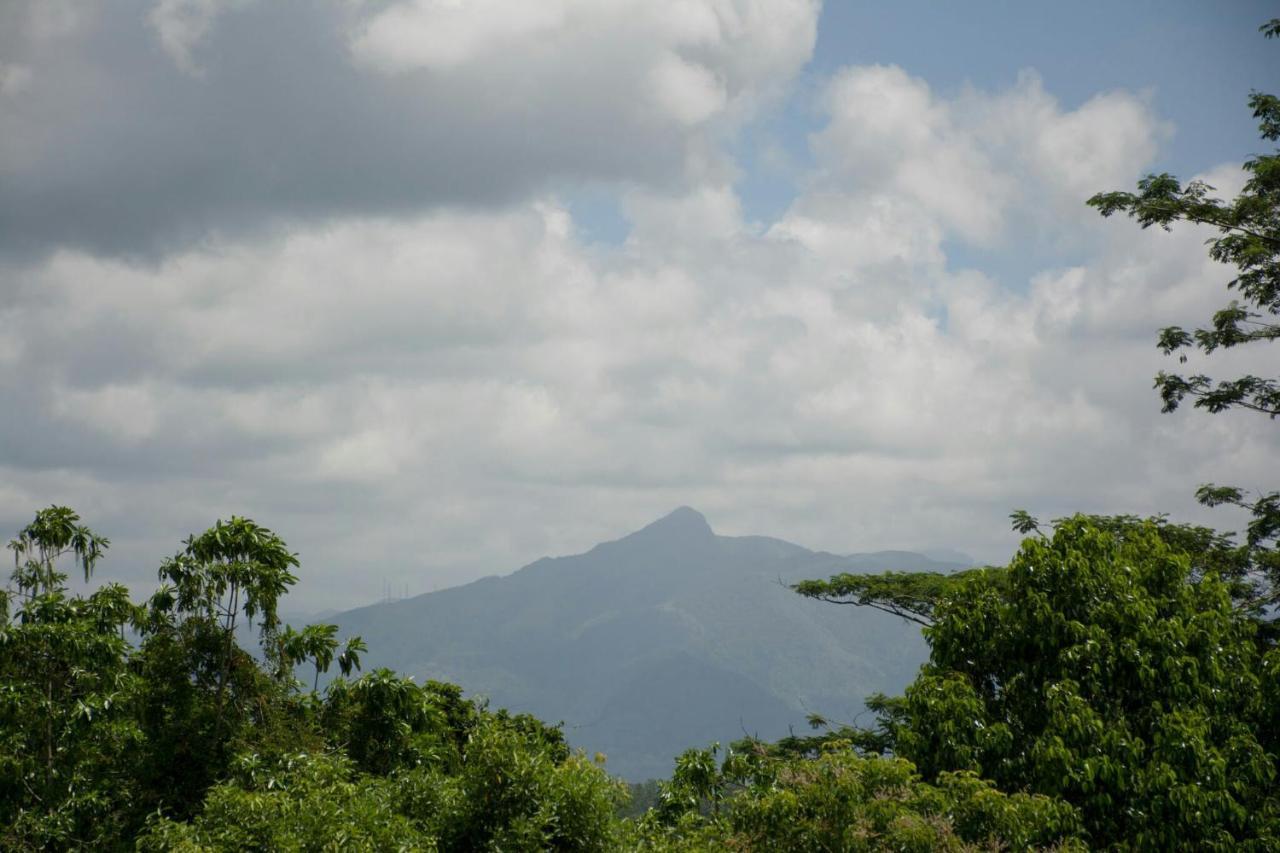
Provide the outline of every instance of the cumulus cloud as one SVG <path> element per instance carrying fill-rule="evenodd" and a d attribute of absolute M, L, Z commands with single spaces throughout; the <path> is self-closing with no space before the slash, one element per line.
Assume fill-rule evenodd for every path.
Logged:
<path fill-rule="evenodd" d="M 699 182 L 724 156 L 711 140 L 742 122 L 786 87 L 813 51 L 818 10 L 816 0 L 616 0 L 439 2 L 279 4 L 228 0 L 132 0 L 123 4 L 72 6 L 73 23 L 58 23 L 57 3 L 21 2 L 4 14 L 16 24 L 3 38 L 3 87 L 22 96 L 0 97 L 0 122 L 7 138 L 0 143 L 0 252 L 30 256 L 64 244 L 121 255 L 157 257 L 216 235 L 238 237 L 344 216 L 412 215 L 449 206 L 490 207 L 531 199 L 558 185 L 597 184 L 670 188 Z M 48 36 L 74 29 L 75 49 L 46 49 Z"/>
<path fill-rule="evenodd" d="M 1080 202 L 1101 188 L 1126 185 L 1154 157 L 1159 141 L 1170 132 L 1140 96 L 1125 92 L 1103 93 L 1074 110 L 1063 110 L 1034 72 L 1024 71 L 1010 90 L 995 92 L 969 90 L 951 100 L 935 97 L 927 83 L 894 66 L 845 68 L 827 86 L 824 103 L 832 119 L 813 141 L 822 167 L 820 181 L 849 188 L 858 198 L 881 197 L 909 203 L 959 238 L 978 245 L 994 243 L 1009 234 L 1009 211 L 1032 215 L 1042 227 L 1061 228 L 1064 217 L 1075 227 L 1092 214 Z"/>
<path fill-rule="evenodd" d="M 317 608 L 363 602 L 389 581 L 420 592 L 619 535 L 681 503 L 700 507 L 726 533 L 770 533 L 834 551 L 944 544 L 998 560 L 1014 543 L 1003 522 L 1009 509 L 1199 513 L 1189 494 L 1200 481 L 1275 482 L 1275 430 L 1250 417 L 1163 416 L 1146 388 L 1162 361 L 1152 342 L 1155 327 L 1205 318 L 1221 299 L 1225 271 L 1208 261 L 1198 231 L 1144 232 L 1083 210 L 1082 195 L 1133 181 L 1168 132 L 1139 95 L 1111 91 L 1068 110 L 1030 73 L 1003 90 L 940 96 L 924 81 L 890 65 L 842 69 L 823 86 L 812 163 L 787 211 L 763 227 L 746 222 L 721 133 L 797 72 L 812 45 L 813 5 L 787 2 L 557 3 L 494 20 L 501 5 L 414 1 L 335 8 L 282 62 L 331 99 L 267 74 L 257 124 L 229 133 L 248 108 L 240 104 L 189 129 L 182 123 L 251 82 L 233 73 L 281 25 L 268 3 L 227 11 L 188 45 L 204 76 L 138 65 L 146 96 L 183 91 L 197 106 L 138 135 L 93 113 L 85 121 L 123 146 L 38 188 L 41 161 L 6 153 L 0 208 L 46 251 L 24 255 L 10 243 L 0 320 L 0 519 L 14 527 L 37 505 L 70 502 L 118 544 L 111 568 L 142 584 L 180 536 L 236 512 L 275 526 L 304 558 L 303 602 Z M 630 236 L 618 247 L 588 242 L 558 188 L 601 175 L 618 181 Z M 1021 247 L 1052 257 L 1065 239 L 1071 256 L 1012 283 L 955 260 L 954 246 Z M 24 115 L 23 132 L 75 150 L 56 100 L 43 118 Z M 359 134 L 297 146 L 303 135 L 330 129 L 329 114 L 366 121 Z M 114 168 L 135 157 L 141 198 L 113 200 Z M 194 235 L 139 254 L 163 213 Z M 37 224 L 73 200 L 90 207 L 78 226 Z M 285 217 L 272 228 L 233 228 L 227 214 Z M 66 66 L 35 64 L 26 98 L 46 73 L 80 80 Z M 98 46 L 122 45 L 138 33 L 117 20 Z M 101 236 L 108 213 L 131 221 L 111 238 Z"/>
<path fill-rule="evenodd" d="M 411 0 L 376 8 L 367 20 L 359 26 L 352 48 L 357 57 L 387 72 L 400 72 L 417 69 L 448 70 L 470 62 L 491 60 L 497 52 L 543 39 L 565 25 L 566 9 L 563 2 L 533 3 L 512 3 L 501 0 L 481 0 L 472 3 L 450 2 L 446 0 Z"/>

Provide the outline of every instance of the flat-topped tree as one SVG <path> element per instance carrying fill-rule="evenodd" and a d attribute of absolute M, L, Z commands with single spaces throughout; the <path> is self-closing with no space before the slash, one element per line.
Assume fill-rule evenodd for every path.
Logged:
<path fill-rule="evenodd" d="M 982 573 L 995 581 L 1001 570 L 984 568 L 967 570 L 951 574 L 932 572 L 907 572 L 891 571 L 878 574 L 841 573 L 826 580 L 805 580 L 793 585 L 793 589 L 803 596 L 830 603 L 869 607 L 926 627 L 933 624 L 934 611 L 938 603 L 977 573 Z"/>

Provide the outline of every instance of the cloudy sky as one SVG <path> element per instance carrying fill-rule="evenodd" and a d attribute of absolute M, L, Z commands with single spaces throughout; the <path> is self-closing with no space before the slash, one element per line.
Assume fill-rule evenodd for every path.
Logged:
<path fill-rule="evenodd" d="M 1235 192 L 1242 160 L 1262 146 L 1244 103 L 1250 88 L 1280 89 L 1280 47 L 1258 36 L 1267 3 L 819 3 L 815 0 L 157 0 L 112 3 L 9 0 L 0 6 L 0 525 L 13 532 L 41 505 L 68 503 L 115 543 L 101 574 L 144 587 L 181 538 L 233 513 L 278 529 L 304 562 L 292 608 L 335 608 L 377 598 L 385 585 L 420 593 L 617 537 L 684 503 L 701 509 L 720 533 L 768 533 L 828 551 L 949 547 L 1001 562 L 1016 545 L 1007 513 L 1156 512 L 1233 527 L 1236 517 L 1195 507 L 1192 490 L 1207 480 L 1274 489 L 1280 475 L 1280 439 L 1275 425 L 1249 415 L 1160 414 L 1150 377 L 1165 365 L 1153 342 L 1157 326 L 1202 322 L 1225 298 L 1226 270 L 1206 260 L 1201 232 L 1148 233 L 1085 208 L 1086 197 L 1164 169 Z M 1223 374 L 1274 352 L 1212 360 Z"/>

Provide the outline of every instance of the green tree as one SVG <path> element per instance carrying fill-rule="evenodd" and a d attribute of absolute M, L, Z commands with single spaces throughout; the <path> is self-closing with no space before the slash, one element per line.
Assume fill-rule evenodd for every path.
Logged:
<path fill-rule="evenodd" d="M 277 638 L 277 654 L 281 677 L 286 678 L 294 666 L 308 660 L 312 662 L 314 669 L 312 692 L 318 692 L 320 674 L 328 672 L 336 656 L 340 672 L 344 677 L 349 676 L 352 671 L 360 669 L 360 654 L 368 650 L 360 636 L 351 637 L 340 644 L 336 637 L 338 626 L 330 624 L 307 625 L 300 633 L 287 625 Z"/>
<path fill-rule="evenodd" d="M 234 518 L 186 541 L 184 549 L 160 568 L 162 586 L 144 607 L 135 606 L 122 586 L 110 583 L 88 596 L 69 596 L 59 562 L 75 561 L 88 576 L 108 544 L 66 508 L 45 509 L 13 540 L 17 566 L 0 599 L 0 849 L 181 849 L 185 850 L 304 849 L 540 850 L 599 851 L 617 849 L 622 826 L 615 816 L 624 791 L 600 766 L 570 752 L 562 731 L 527 715 L 495 711 L 464 698 L 460 687 L 432 681 L 420 686 L 385 669 L 348 681 L 366 647 L 358 636 L 339 644 L 333 625 L 282 630 L 276 613 L 279 601 L 293 583 L 296 559 L 276 535 L 246 519 Z M 257 628 L 263 656 L 256 658 L 237 644 L 237 629 Z M 291 667 L 306 660 L 316 668 L 310 693 L 299 692 Z M 342 675 L 318 696 L 318 677 L 335 663 Z M 125 629 L 132 623 L 142 643 L 132 648 Z"/>
<path fill-rule="evenodd" d="M 153 820 L 137 843 L 140 851 L 203 850 L 216 851 L 263 850 L 436 850 L 434 840 L 397 809 L 398 793 L 392 780 L 360 775 L 348 760 L 339 755 L 301 753 L 267 761 L 253 754 L 242 757 L 234 764 L 231 778 L 211 789 L 199 815 L 188 824 L 161 818 Z"/>
<path fill-rule="evenodd" d="M 1160 330 L 1157 344 L 1166 355 L 1177 354 L 1185 365 L 1190 351 L 1199 350 L 1205 357 L 1217 351 L 1253 344 L 1266 346 L 1280 338 L 1280 195 L 1280 152 L 1252 156 L 1243 167 L 1248 176 L 1242 193 L 1228 202 L 1210 195 L 1215 189 L 1199 180 L 1183 184 L 1170 174 L 1149 175 L 1140 181 L 1136 192 L 1108 192 L 1095 195 L 1087 202 L 1105 216 L 1123 212 L 1146 228 L 1156 224 L 1168 230 L 1174 222 L 1194 223 L 1215 229 L 1219 235 L 1208 241 L 1210 258 L 1235 268 L 1235 275 L 1226 286 L 1237 296 L 1214 314 L 1207 325 L 1189 331 L 1177 325 Z M 1160 372 L 1154 380 L 1166 413 L 1174 411 L 1187 398 L 1193 399 L 1195 407 L 1214 413 L 1240 408 L 1263 414 L 1273 420 L 1280 415 L 1280 377 L 1248 374 L 1218 381 L 1203 373 Z M 1280 530 L 1280 492 L 1249 493 L 1239 488 L 1202 485 L 1196 495 L 1206 505 L 1232 504 L 1247 509 L 1252 519 L 1246 531 L 1246 546 L 1254 557 L 1257 571 L 1269 582 L 1245 603 L 1256 615 L 1280 601 L 1280 560 L 1275 549 Z M 1280 140 L 1280 97 L 1255 91 L 1248 100 L 1264 141 Z M 1273 19 L 1260 29 L 1267 38 L 1280 36 L 1280 19 Z"/>
<path fill-rule="evenodd" d="M 925 627 L 933 625 L 935 610 L 968 583 L 975 580 L 994 585 L 1005 584 L 1007 571 L 1001 567 L 983 567 L 946 574 L 933 572 L 887 572 L 876 574 L 841 573 L 826 579 L 805 580 L 792 585 L 793 590 L 806 597 L 830 603 L 868 607 L 892 614 Z M 1105 515 L 1088 514 L 1073 516 L 1121 539 L 1133 536 L 1155 534 L 1167 547 L 1189 558 L 1193 581 L 1211 573 L 1228 583 L 1234 599 L 1253 615 L 1258 613 L 1255 574 L 1259 566 L 1259 555 L 1256 549 L 1236 543 L 1233 537 L 1204 526 L 1170 522 L 1166 516 Z M 1010 515 L 1014 530 L 1024 534 L 1041 532 L 1041 523 L 1023 509 Z M 1054 519 L 1049 527 L 1055 527 L 1072 519 Z"/>
<path fill-rule="evenodd" d="M 272 741 L 274 751 L 297 750 L 318 742 L 318 734 L 311 732 L 287 699 L 291 685 L 282 684 L 279 634 L 278 601 L 297 580 L 291 571 L 299 563 L 278 535 L 246 518 L 234 517 L 186 540 L 183 550 L 163 564 L 158 574 L 163 584 L 151 598 L 145 617 L 140 622 L 143 640 L 134 665 L 142 675 L 140 721 L 149 742 L 141 778 L 149 805 L 180 817 L 195 813 L 208 787 L 224 776 L 235 753 Z M 272 676 L 235 639 L 241 625 L 259 628 L 263 656 L 272 661 Z"/>
<path fill-rule="evenodd" d="M 256 618 L 264 641 L 264 650 L 271 648 L 265 641 L 278 630 L 277 604 L 280 598 L 297 580 L 290 570 L 298 565 L 297 559 L 278 536 L 248 519 L 233 516 L 228 522 L 221 521 L 201 535 L 189 537 L 183 551 L 167 562 L 160 570 L 161 579 L 173 585 L 177 612 L 182 618 L 196 620 L 216 629 L 221 638 L 222 650 L 216 665 L 216 726 L 221 727 L 228 676 L 236 659 L 235 633 L 242 617 L 251 626 Z"/>
<path fill-rule="evenodd" d="M 64 588 L 67 575 L 58 569 L 58 562 L 69 555 L 83 571 L 84 579 L 88 582 L 98 561 L 109 546 L 109 540 L 79 523 L 80 516 L 68 507 L 52 506 L 37 512 L 34 520 L 22 529 L 8 545 L 15 557 L 15 571 L 12 580 L 20 596 L 28 600 Z"/>
<path fill-rule="evenodd" d="M 931 658 L 907 692 L 893 730 L 895 753 L 914 761 L 928 780 L 953 771 L 975 771 L 1007 791 L 1025 790 L 1063 799 L 1079 809 L 1090 844 L 1163 849 L 1189 845 L 1202 849 L 1269 849 L 1280 841 L 1280 804 L 1276 784 L 1279 719 L 1268 697 L 1274 694 L 1279 652 L 1262 653 L 1255 641 L 1256 625 L 1233 606 L 1229 587 L 1214 572 L 1195 579 L 1190 558 L 1168 547 L 1153 524 L 1120 535 L 1100 529 L 1082 517 L 1062 521 L 1051 535 L 1027 539 L 999 585 L 975 576 L 935 606 L 933 626 L 925 629 Z"/>
<path fill-rule="evenodd" d="M 995 583 L 1000 570 L 984 569 L 968 570 L 951 574 L 932 572 L 886 572 L 878 574 L 862 574 L 842 573 L 825 580 L 805 580 L 793 585 L 792 589 L 804 596 L 829 603 L 868 607 L 885 612 L 926 627 L 933 624 L 934 611 L 938 604 L 976 574 L 982 574 Z"/>
<path fill-rule="evenodd" d="M 846 743 L 830 742 L 812 758 L 778 754 L 762 744 L 744 741 L 728 753 L 720 768 L 714 763 L 715 750 L 690 750 L 678 759 L 671 783 L 664 785 L 663 802 L 631 827 L 630 848 L 655 851 L 740 850 L 833 851 L 915 851 L 1048 848 L 1080 849 L 1078 816 L 1072 806 L 1045 796 L 1021 793 L 1005 795 L 970 772 L 940 774 L 934 784 L 925 783 L 910 762 L 896 758 L 870 758 L 857 755 Z"/>
<path fill-rule="evenodd" d="M 109 542 L 78 522 L 80 517 L 67 507 L 52 507 L 40 511 L 10 544 L 16 563 L 9 588 L 0 597 L 0 768 L 0 849 L 96 848 L 119 832 L 134 793 L 129 771 L 141 735 L 130 714 L 137 679 L 129 669 L 124 631 L 136 610 L 123 587 L 110 583 L 88 596 L 69 596 L 59 561 L 70 557 L 88 579 Z"/>

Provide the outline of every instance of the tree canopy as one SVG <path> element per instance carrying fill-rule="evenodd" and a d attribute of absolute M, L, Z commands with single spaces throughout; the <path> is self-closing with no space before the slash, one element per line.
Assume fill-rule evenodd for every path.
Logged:
<path fill-rule="evenodd" d="M 277 618 L 278 603 L 296 581 L 297 560 L 278 535 L 246 518 L 233 518 L 187 539 L 181 551 L 160 567 L 161 587 L 143 604 L 135 604 L 124 587 L 110 583 L 87 595 L 71 595 L 59 562 L 72 561 L 89 576 L 110 544 L 64 506 L 41 510 L 10 544 L 17 562 L 0 607 L 0 849 L 169 850 L 313 849 L 612 850 L 621 827 L 614 813 L 625 793 L 596 763 L 571 753 L 560 730 L 526 715 L 491 710 L 465 699 L 457 686 L 431 682 L 421 685 L 383 669 L 350 679 L 366 649 L 359 637 L 339 638 L 333 625 L 285 626 Z M 260 630 L 257 655 L 239 646 L 236 627 L 249 621 Z M 341 675 L 320 692 L 317 677 L 336 661 Z M 311 663 L 310 690 L 294 676 L 295 666 Z"/>
<path fill-rule="evenodd" d="M 1242 191 L 1232 200 L 1213 197 L 1214 187 L 1196 179 L 1184 184 L 1168 173 L 1148 175 L 1138 183 L 1137 192 L 1114 191 L 1097 194 L 1087 201 L 1105 217 L 1124 212 L 1145 228 L 1156 225 L 1168 230 L 1176 221 L 1208 226 L 1218 233 L 1207 241 L 1211 258 L 1235 269 L 1226 287 L 1235 296 L 1203 325 L 1189 331 L 1180 326 L 1165 327 L 1158 334 L 1158 347 L 1167 355 L 1177 354 L 1181 364 L 1187 364 L 1189 352 L 1198 351 L 1207 357 L 1217 351 L 1255 344 L 1265 348 L 1280 338 L 1280 151 L 1248 157 L 1242 165 L 1247 177 Z M 1261 413 L 1273 421 L 1280 415 L 1280 376 L 1252 374 L 1216 380 L 1204 373 L 1160 372 L 1154 379 L 1165 412 L 1175 411 L 1186 398 L 1194 399 L 1194 406 L 1212 414 L 1238 409 Z M 1256 615 L 1280 602 L 1280 559 L 1275 551 L 1280 530 L 1280 491 L 1252 493 L 1238 487 L 1207 484 L 1198 488 L 1197 497 L 1204 505 L 1234 505 L 1249 511 L 1251 519 L 1245 534 L 1245 545 L 1253 559 L 1260 586 L 1250 603 Z M 1247 100 L 1263 141 L 1280 141 L 1280 97 L 1255 90 Z M 1259 28 L 1267 39 L 1280 36 L 1280 17 Z"/>

